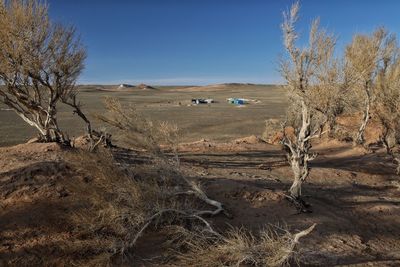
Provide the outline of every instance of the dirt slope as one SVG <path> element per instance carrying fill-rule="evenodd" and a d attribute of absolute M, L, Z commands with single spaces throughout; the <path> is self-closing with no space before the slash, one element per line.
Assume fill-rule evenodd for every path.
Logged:
<path fill-rule="evenodd" d="M 315 222 L 318 226 L 311 235 L 303 239 L 300 246 L 301 266 L 334 266 L 341 265 L 364 266 L 400 266 L 400 183 L 398 177 L 392 175 L 393 167 L 379 150 L 368 154 L 362 149 L 354 149 L 348 144 L 334 141 L 314 146 L 320 155 L 313 163 L 310 179 L 303 189 L 314 213 L 300 214 L 284 199 L 284 192 L 290 186 L 291 172 L 279 147 L 265 144 L 252 137 L 231 142 L 229 146 L 220 144 L 208 145 L 186 145 L 182 157 L 182 167 L 186 175 L 199 179 L 210 197 L 223 202 L 232 215 L 231 220 L 222 215 L 211 219 L 213 226 L 222 232 L 233 226 L 243 226 L 255 231 L 269 224 L 286 225 L 293 232 L 303 229 Z M 67 266 L 70 262 L 95 265 L 103 253 L 101 243 L 111 241 L 106 235 L 83 234 L 79 231 L 81 222 L 75 215 L 80 212 L 96 213 L 92 206 L 86 206 L 84 197 L 95 184 L 87 173 L 66 161 L 66 152 L 54 144 L 28 144 L 0 149 L 0 266 L 48 265 Z M 157 233 L 150 233 L 139 243 L 144 257 L 150 258 L 161 254 L 162 248 Z M 124 151 L 119 158 L 127 163 L 133 162 L 136 154 Z M 159 266 L 162 264 L 145 261 L 141 266 Z"/>
<path fill-rule="evenodd" d="M 125 196 L 120 195 L 113 189 L 116 182 L 123 189 L 125 184 L 115 180 L 103 179 L 97 172 L 96 158 L 86 158 L 82 161 L 81 154 L 62 148 L 56 144 L 43 144 L 33 143 L 0 149 L 0 266 L 102 266 L 112 259 L 119 242 L 123 242 L 126 234 L 121 224 L 111 221 L 110 213 L 117 213 L 127 204 L 114 205 L 123 201 Z M 114 169 L 115 176 L 118 177 L 118 171 Z"/>

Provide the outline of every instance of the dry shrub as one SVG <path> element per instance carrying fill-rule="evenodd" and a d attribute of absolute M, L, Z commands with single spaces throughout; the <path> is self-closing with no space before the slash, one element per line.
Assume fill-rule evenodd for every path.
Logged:
<path fill-rule="evenodd" d="M 269 119 L 265 121 L 265 126 L 264 131 L 262 134 L 262 139 L 266 142 L 272 144 L 276 143 L 276 137 L 278 132 L 282 130 L 282 125 L 281 127 L 282 122 L 278 119 Z"/>
<path fill-rule="evenodd" d="M 209 199 L 197 184 L 182 177 L 174 168 L 167 164 L 154 164 L 153 161 L 143 164 L 138 168 L 134 166 L 131 170 L 119 168 L 110 151 L 103 149 L 94 154 L 86 151 L 73 151 L 69 152 L 66 159 L 72 168 L 77 170 L 82 181 L 77 183 L 75 179 L 67 183 L 67 190 L 74 193 L 79 199 L 79 204 L 70 220 L 77 235 L 77 241 L 67 245 L 64 250 L 76 251 L 72 254 L 82 253 L 82 258 L 70 263 L 83 263 L 93 265 L 114 265 L 122 264 L 124 260 L 132 264 L 135 254 L 135 250 L 138 240 L 150 230 L 157 231 L 172 225 L 184 227 L 189 231 L 197 231 L 206 232 L 210 235 L 216 235 L 211 226 L 202 216 L 218 214 L 222 210 L 222 206 L 208 210 L 208 208 L 220 204 Z"/>
<path fill-rule="evenodd" d="M 182 254 L 178 257 L 178 262 L 179 266 L 196 266 L 200 267 L 205 266 L 212 267 L 249 265 L 252 266 L 285 266 L 292 262 L 296 262 L 296 256 L 294 250 L 299 238 L 311 232 L 315 226 L 315 225 L 295 235 L 290 234 L 288 231 L 272 227 L 263 230 L 256 236 L 242 228 L 230 230 L 225 236 L 220 236 L 216 238 L 209 238 L 197 235 L 187 232 L 183 234 L 188 250 L 186 253 Z"/>
<path fill-rule="evenodd" d="M 131 106 L 126 108 L 121 105 L 116 99 L 108 98 L 106 102 L 107 114 L 97 117 L 104 122 L 121 130 L 121 135 L 127 143 L 136 149 L 144 149 L 147 160 L 141 167 L 135 166 L 133 172 L 141 176 L 130 182 L 134 188 L 130 189 L 135 193 L 133 198 L 122 189 L 115 189 L 117 195 L 125 195 L 129 197 L 123 203 L 131 201 L 136 202 L 126 205 L 127 209 L 103 209 L 104 216 L 111 227 L 119 223 L 125 238 L 114 251 L 123 252 L 135 245 L 139 237 L 152 227 L 161 227 L 168 230 L 169 240 L 165 245 L 172 250 L 170 257 L 174 258 L 178 255 L 179 266 L 230 266 L 242 263 L 251 264 L 257 266 L 282 266 L 292 259 L 294 247 L 300 237 L 291 236 L 287 231 L 281 235 L 272 230 L 262 231 L 258 237 L 242 229 L 230 231 L 225 237 L 214 231 L 210 223 L 203 217 L 216 215 L 225 211 L 219 202 L 208 198 L 198 183 L 185 177 L 179 167 L 179 160 L 176 148 L 174 160 L 172 162 L 163 152 L 162 142 L 172 148 L 178 147 L 178 128 L 167 123 L 154 123 L 147 120 Z M 115 172 L 111 170 L 110 176 L 115 176 Z M 124 183 L 115 187 L 126 187 Z M 312 231 L 310 227 L 304 235 Z"/>
<path fill-rule="evenodd" d="M 150 181 L 146 184 L 138 182 L 123 174 L 113 163 L 109 155 L 103 155 L 84 152 L 71 152 L 68 156 L 68 160 L 72 166 L 80 171 L 87 186 L 72 181 L 69 185 L 70 191 L 74 192 L 79 196 L 85 197 L 82 205 L 86 208 L 77 210 L 72 219 L 75 225 L 80 225 L 79 232 L 82 239 L 91 241 L 86 246 L 92 246 L 97 248 L 97 256 L 103 264 L 110 262 L 114 255 L 120 253 L 124 254 L 125 251 L 129 246 L 130 241 L 137 230 L 144 222 L 153 208 L 146 199 L 151 199 L 156 202 L 159 194 L 159 188 L 156 186 L 150 186 Z M 92 244 L 95 240 L 98 244 Z"/>
<path fill-rule="evenodd" d="M 107 97 L 105 100 L 105 107 L 107 112 L 105 114 L 97 115 L 97 119 L 119 130 L 118 136 L 124 144 L 132 148 L 145 150 L 152 153 L 153 156 L 162 156 L 161 150 L 162 144 L 166 145 L 174 149 L 179 141 L 179 128 L 174 124 L 167 122 L 154 122 L 146 118 L 132 105 L 124 106 L 115 98 Z"/>
<path fill-rule="evenodd" d="M 300 6 L 297 1 L 288 11 L 283 13 L 284 19 L 282 25 L 282 29 L 286 56 L 281 59 L 280 66 L 280 71 L 286 83 L 285 87 L 289 98 L 289 105 L 287 109 L 287 114 L 283 130 L 287 127 L 293 127 L 295 136 L 294 140 L 285 135 L 286 131 L 282 131 L 283 137 L 281 142 L 287 153 L 287 158 L 293 172 L 293 182 L 289 190 L 289 200 L 299 205 L 301 211 L 309 211 L 307 206 L 301 198 L 302 192 L 302 186 L 309 176 L 310 168 L 309 162 L 315 159 L 317 155 L 311 151 L 311 139 L 317 138 L 323 134 L 322 127 L 325 123 L 327 119 L 327 114 L 331 112 L 331 108 L 327 107 L 323 112 L 317 110 L 313 99 L 319 99 L 319 94 L 324 91 L 327 83 L 332 85 L 338 82 L 339 75 L 336 72 L 337 66 L 337 61 L 334 57 L 334 50 L 336 41 L 336 37 L 325 30 L 320 28 L 318 19 L 313 21 L 310 29 L 308 46 L 303 47 L 298 44 L 298 40 L 299 36 L 296 30 L 296 25 Z"/>
<path fill-rule="evenodd" d="M 68 153 L 67 159 L 74 169 L 78 169 L 85 183 L 77 183 L 71 180 L 68 186 L 68 190 L 83 198 L 81 209 L 77 209 L 71 219 L 75 225 L 80 225 L 76 230 L 82 239 L 79 246 L 86 247 L 83 251 L 95 249 L 96 258 L 102 262 L 112 262 L 112 258 L 118 255 L 128 256 L 134 253 L 134 246 L 137 240 L 141 236 L 140 232 L 154 214 L 161 213 L 151 223 L 148 227 L 152 227 L 177 223 L 181 224 L 185 219 L 182 214 L 189 210 L 196 210 L 195 202 L 188 197 L 183 200 L 181 196 L 174 196 L 175 191 L 182 190 L 182 186 L 173 179 L 148 177 L 143 173 L 139 175 L 140 179 L 135 179 L 129 176 L 115 165 L 111 155 L 104 150 L 97 154 L 81 151 Z M 182 211 L 182 213 L 174 211 Z"/>
<path fill-rule="evenodd" d="M 178 180 L 184 184 L 186 188 L 180 194 L 193 195 L 209 205 L 214 206 L 216 209 L 212 211 L 210 210 L 200 211 L 201 215 L 214 215 L 223 211 L 222 204 L 216 201 L 209 199 L 200 187 L 193 181 L 188 180 L 183 174 L 180 169 L 180 164 L 178 152 L 178 147 L 180 135 L 179 128 L 175 125 L 168 122 L 153 122 L 147 119 L 141 114 L 131 105 L 127 107 L 122 106 L 120 102 L 114 98 L 106 98 L 105 105 L 108 112 L 104 115 L 99 115 L 98 119 L 120 130 L 120 134 L 129 146 L 134 149 L 142 149 L 142 155 L 146 156 L 152 167 L 161 170 L 160 175 L 167 173 L 171 174 Z M 169 149 L 174 153 L 172 158 L 164 152 Z"/>
<path fill-rule="evenodd" d="M 41 140 L 48 142 L 57 142 L 69 144 L 69 137 L 60 129 L 57 118 L 57 113 L 60 103 L 70 106 L 79 117 L 84 120 L 87 127 L 87 133 L 91 135 L 91 126 L 89 121 L 82 111 L 77 96 L 77 91 L 75 84 L 84 67 L 84 62 L 86 55 L 85 49 L 77 36 L 73 27 L 68 27 L 61 24 L 52 22 L 49 16 L 48 7 L 44 0 L 9 0 L 0 2 L 0 84 L 5 85 L 0 87 L 0 101 L 16 112 L 26 123 L 37 129 Z"/>

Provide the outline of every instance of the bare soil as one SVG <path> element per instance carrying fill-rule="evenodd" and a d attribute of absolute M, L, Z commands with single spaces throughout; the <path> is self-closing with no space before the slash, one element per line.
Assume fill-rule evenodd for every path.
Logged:
<path fill-rule="evenodd" d="M 264 129 L 264 120 L 272 118 L 278 118 L 285 114 L 286 102 L 286 96 L 281 86 L 269 85 L 222 84 L 209 86 L 188 87 L 160 87 L 150 90 L 144 90 L 136 87 L 117 90 L 117 85 L 108 86 L 98 85 L 79 86 L 79 96 L 83 110 L 93 122 L 96 129 L 105 129 L 113 134 L 116 139 L 117 133 L 98 122 L 94 118 L 96 114 L 104 114 L 105 110 L 103 103 L 104 97 L 114 97 L 120 100 L 123 105 L 132 105 L 147 118 L 154 121 L 167 121 L 178 125 L 182 132 L 182 142 L 193 142 L 203 138 L 225 142 L 234 139 L 254 134 L 261 135 Z M 34 128 L 29 126 L 12 111 L 0 103 L 0 146 L 7 146 L 19 144 L 25 142 L 37 133 Z M 57 117 L 60 121 L 60 126 L 71 138 L 84 134 L 85 124 L 67 107 L 60 105 Z M 238 106 L 227 103 L 226 98 L 239 97 L 260 101 L 242 106 Z M 213 98 L 218 103 L 198 105 L 191 105 L 191 98 Z"/>
<path fill-rule="evenodd" d="M 354 148 L 348 143 L 336 141 L 322 141 L 313 147 L 319 156 L 312 164 L 311 174 L 303 192 L 313 209 L 312 213 L 298 214 L 295 208 L 285 200 L 284 194 L 291 182 L 291 172 L 280 147 L 262 142 L 259 138 L 252 136 L 228 142 L 213 142 L 205 140 L 180 145 L 182 168 L 185 174 L 199 180 L 209 196 L 223 203 L 233 218 L 222 215 L 209 219 L 218 231 L 223 232 L 234 226 L 242 226 L 256 232 L 270 224 L 286 225 L 292 233 L 303 229 L 317 222 L 317 228 L 308 236 L 303 239 L 298 247 L 301 266 L 400 266 L 400 180 L 394 174 L 394 167 L 379 148 L 370 151 L 360 148 Z M 77 209 L 91 209 L 78 204 L 82 197 L 78 192 L 68 191 L 68 183 L 85 181 L 85 177 L 78 170 L 72 169 L 65 161 L 65 151 L 56 144 L 38 144 L 32 143 L 0 148 L 0 266 L 22 266 L 28 258 L 31 264 L 56 266 L 59 258 L 68 257 L 83 262 L 96 254 L 96 250 L 79 250 L 83 238 L 76 236 L 77 223 L 69 219 Z M 159 232 L 148 231 L 138 243 L 137 254 L 141 260 L 139 266 L 160 266 L 161 262 L 145 260 L 163 256 L 163 248 L 159 243 L 165 239 Z M 138 164 L 137 153 L 117 149 L 113 152 L 119 160 L 127 163 Z"/>

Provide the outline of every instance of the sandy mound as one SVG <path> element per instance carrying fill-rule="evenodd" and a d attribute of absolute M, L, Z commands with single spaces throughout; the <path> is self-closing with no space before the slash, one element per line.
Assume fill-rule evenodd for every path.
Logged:
<path fill-rule="evenodd" d="M 250 150 L 262 150 L 271 149 L 275 150 L 276 148 L 269 144 L 268 144 L 260 138 L 254 135 L 245 137 L 233 140 L 233 141 L 223 143 L 217 142 L 212 141 L 204 139 L 198 141 L 187 143 L 183 143 L 178 146 L 178 150 L 182 152 L 200 152 L 204 151 L 225 152 L 243 151 Z"/>
<path fill-rule="evenodd" d="M 233 142 L 237 144 L 257 144 L 264 143 L 264 141 L 260 138 L 254 135 L 252 135 L 250 136 L 237 139 L 236 138 Z"/>
<path fill-rule="evenodd" d="M 103 266 L 107 259 L 111 260 L 114 252 L 127 234 L 125 230 L 124 222 L 111 219 L 114 214 L 118 215 L 127 204 L 120 201 L 127 201 L 127 195 L 118 194 L 115 190 L 115 184 L 119 184 L 120 189 L 125 188 L 123 180 L 104 179 L 97 166 L 98 159 L 64 149 L 56 144 L 31 143 L 0 149 L 0 266 Z M 112 168 L 113 173 L 119 171 Z M 114 177 L 122 177 L 115 173 Z"/>
<path fill-rule="evenodd" d="M 347 135 L 352 136 L 356 136 L 357 131 L 360 126 L 362 118 L 362 114 L 355 114 L 353 115 L 341 116 L 337 118 L 337 122 L 339 130 L 339 136 L 343 131 L 343 139 L 345 139 Z M 382 133 L 383 129 L 381 125 L 375 118 L 371 118 L 368 123 L 365 131 L 365 135 L 366 145 L 373 144 L 379 142 L 380 137 Z M 345 132 L 351 133 L 349 134 Z"/>

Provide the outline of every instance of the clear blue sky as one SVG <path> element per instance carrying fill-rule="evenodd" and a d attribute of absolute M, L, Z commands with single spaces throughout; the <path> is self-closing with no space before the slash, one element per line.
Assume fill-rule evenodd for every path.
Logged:
<path fill-rule="evenodd" d="M 51 17 L 56 21 L 74 25 L 80 34 L 88 52 L 85 70 L 80 79 L 80 83 L 114 84 L 123 83 L 176 84 L 207 84 L 228 82 L 276 83 L 281 81 L 276 64 L 279 54 L 283 54 L 280 27 L 283 11 L 289 7 L 293 1 L 284 0 L 144 0 L 48 0 Z M 298 27 L 302 34 L 306 35 L 312 18 L 320 16 L 321 24 L 339 36 L 339 49 L 350 40 L 353 33 L 358 32 L 368 33 L 378 26 L 382 26 L 399 35 L 400 27 L 400 0 L 302 0 L 301 5 L 301 18 Z"/>

